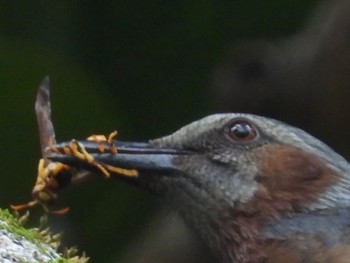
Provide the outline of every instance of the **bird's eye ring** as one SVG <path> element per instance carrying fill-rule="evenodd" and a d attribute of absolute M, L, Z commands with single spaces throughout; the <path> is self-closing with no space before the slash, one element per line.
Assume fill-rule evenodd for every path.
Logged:
<path fill-rule="evenodd" d="M 256 129 L 252 124 L 247 121 L 243 120 L 240 120 L 233 123 L 228 127 L 227 132 L 226 132 L 228 137 L 232 140 L 237 141 L 246 141 L 246 142 L 254 140 L 257 137 L 258 133 Z"/>

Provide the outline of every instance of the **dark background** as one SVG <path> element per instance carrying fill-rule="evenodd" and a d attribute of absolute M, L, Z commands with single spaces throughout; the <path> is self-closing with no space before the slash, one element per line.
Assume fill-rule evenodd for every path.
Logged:
<path fill-rule="evenodd" d="M 0 160 L 2 171 L 0 178 L 1 190 L 0 207 L 29 201 L 31 188 L 36 178 L 36 167 L 40 152 L 34 108 L 37 87 L 45 75 L 50 75 L 51 82 L 53 117 L 57 139 L 84 138 L 91 134 L 107 134 L 117 128 L 120 140 L 145 140 L 165 135 L 194 120 L 212 113 L 226 111 L 245 111 L 277 118 L 303 128 L 324 140 L 341 153 L 349 156 L 347 148 L 348 123 L 349 57 L 349 3 L 334 1 L 322 8 L 316 8 L 322 1 L 300 0 L 296 1 L 278 0 L 229 0 L 223 1 L 9 1 L 0 2 L 0 79 L 1 145 Z M 54 231 L 64 231 L 64 245 L 76 245 L 93 258 L 92 262 L 119 262 L 134 240 L 144 236 L 143 229 L 152 224 L 154 212 L 163 204 L 149 194 L 119 182 L 97 177 L 90 182 L 63 190 L 58 203 L 62 207 L 69 205 L 72 211 L 62 217 L 49 215 Z M 32 224 L 36 225 L 43 210 L 38 206 L 32 210 Z M 137 254 L 137 246 L 130 249 Z"/>

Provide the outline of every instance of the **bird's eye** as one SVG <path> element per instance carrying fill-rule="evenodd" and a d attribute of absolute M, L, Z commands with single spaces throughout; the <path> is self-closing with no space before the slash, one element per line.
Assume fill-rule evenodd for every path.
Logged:
<path fill-rule="evenodd" d="M 256 138 L 257 136 L 257 131 L 253 125 L 246 121 L 242 120 L 241 120 L 232 124 L 228 127 L 227 134 L 229 138 L 235 141 L 250 141 Z"/>

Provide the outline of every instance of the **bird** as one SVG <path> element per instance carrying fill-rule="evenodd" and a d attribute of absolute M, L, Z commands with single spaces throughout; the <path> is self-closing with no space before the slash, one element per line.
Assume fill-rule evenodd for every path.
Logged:
<path fill-rule="evenodd" d="M 341 156 L 324 143 L 300 129 L 276 120 L 252 114 L 236 113 L 221 113 L 208 116 L 184 126 L 172 134 L 145 142 L 125 142 L 117 140 L 113 142 L 118 151 L 115 155 L 107 151 L 101 152 L 98 145 L 91 141 L 77 140 L 79 147 L 83 147 L 98 164 L 138 170 L 138 176 L 128 176 L 114 173 L 111 177 L 125 181 L 150 192 L 165 200 L 203 240 L 217 262 L 224 263 L 341 263 L 350 262 L 350 164 Z M 78 168 L 97 172 L 96 168 L 69 154 L 57 150 L 69 146 L 72 142 L 62 142 L 55 145 L 55 151 L 50 154 L 50 160 L 64 163 Z"/>

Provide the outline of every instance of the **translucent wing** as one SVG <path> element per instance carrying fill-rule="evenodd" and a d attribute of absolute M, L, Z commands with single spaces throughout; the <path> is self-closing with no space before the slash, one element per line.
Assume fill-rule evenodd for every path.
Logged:
<path fill-rule="evenodd" d="M 42 157 L 46 159 L 45 149 L 52 144 L 56 143 L 54 127 L 51 118 L 51 114 L 50 91 L 50 83 L 49 78 L 50 77 L 46 76 L 40 85 L 38 90 L 37 95 L 35 106 L 35 110 L 38 124 L 40 142 Z"/>

